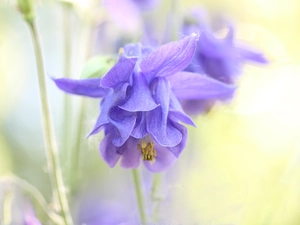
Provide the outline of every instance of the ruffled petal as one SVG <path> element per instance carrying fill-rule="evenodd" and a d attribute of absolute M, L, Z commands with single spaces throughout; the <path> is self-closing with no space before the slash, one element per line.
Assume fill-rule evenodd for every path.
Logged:
<path fill-rule="evenodd" d="M 111 168 L 115 166 L 121 155 L 121 154 L 118 153 L 118 147 L 116 147 L 112 142 L 113 137 L 114 139 L 114 132 L 109 132 L 109 133 L 105 135 L 101 142 L 99 147 L 100 153 L 103 159 Z"/>
<path fill-rule="evenodd" d="M 178 122 L 178 120 L 185 123 L 195 127 L 197 126 L 195 124 L 189 116 L 185 114 L 184 110 L 183 110 L 181 105 L 178 100 L 173 93 L 171 93 L 170 104 L 169 115 L 169 119 L 175 122 Z"/>
<path fill-rule="evenodd" d="M 182 138 L 181 142 L 177 145 L 173 147 L 170 147 L 168 148 L 170 152 L 172 152 L 174 156 L 178 158 L 181 153 L 185 147 L 186 145 L 187 140 L 188 132 L 186 127 L 178 123 L 173 123 L 172 125 L 181 132 L 182 136 Z"/>
<path fill-rule="evenodd" d="M 146 118 L 145 113 L 139 112 L 137 114 L 137 118 L 136 120 L 134 129 L 132 131 L 131 136 L 135 138 L 140 139 L 146 136 L 148 132 L 147 133 L 146 122 Z"/>
<path fill-rule="evenodd" d="M 108 93 L 108 89 L 101 87 L 100 88 L 100 84 L 101 78 L 94 78 L 78 80 L 74 79 L 62 78 L 57 78 L 59 79 L 52 78 L 52 80 L 56 83 L 57 87 L 66 92 L 72 94 L 80 95 L 90 97 L 96 98 L 103 97 Z"/>
<path fill-rule="evenodd" d="M 119 106 L 120 108 L 130 112 L 145 111 L 149 111 L 157 107 L 159 105 L 155 103 L 155 102 L 150 91 L 149 86 L 146 81 L 145 77 L 141 74 L 134 74 L 133 77 L 133 81 L 131 93 L 127 101 L 123 105 Z"/>
<path fill-rule="evenodd" d="M 179 41 L 166 44 L 154 51 L 150 54 L 141 62 L 140 66 L 141 70 L 147 77 L 148 81 L 156 77 L 168 76 L 180 71 L 187 67 L 190 63 L 194 55 L 197 46 L 197 42 L 198 36 L 194 33 L 190 35 Z"/>
<path fill-rule="evenodd" d="M 177 158 L 165 147 L 163 147 L 156 143 L 154 143 L 154 147 L 156 151 L 157 157 L 156 155 L 155 161 L 154 163 L 149 161 L 143 161 L 146 168 L 151 171 L 154 172 L 161 172 L 165 170 L 169 167 L 175 162 Z"/>
<path fill-rule="evenodd" d="M 103 126 L 104 125 L 110 122 L 108 118 L 108 114 L 109 114 L 111 108 L 116 104 L 120 102 L 122 102 L 126 99 L 126 95 L 129 84 L 126 83 L 122 85 L 116 87 L 114 91 L 110 90 L 110 93 L 104 98 L 103 99 L 100 104 L 100 114 L 94 127 L 87 137 L 88 137 L 95 134 L 99 132 Z"/>
<path fill-rule="evenodd" d="M 122 148 L 122 152 L 121 163 L 121 167 L 129 169 L 130 168 L 136 168 L 139 166 L 141 157 L 141 151 L 137 148 L 138 144 L 138 140 L 134 138 L 130 137 L 120 148 Z"/>
<path fill-rule="evenodd" d="M 172 125 L 168 119 L 169 108 L 170 96 L 170 89 L 169 82 L 164 78 L 157 78 L 157 84 L 155 94 L 155 100 L 160 106 L 149 112 L 147 116 L 147 130 L 160 145 L 166 147 L 171 147 L 175 146 L 180 143 L 182 137 L 180 132 Z"/>
<path fill-rule="evenodd" d="M 129 82 L 129 78 L 133 71 L 136 63 L 137 62 L 137 58 L 129 58 L 123 57 L 121 56 L 118 61 L 116 65 L 110 69 L 102 79 L 100 83 L 102 87 L 109 88 L 113 88 L 117 85 L 123 83 L 127 83 Z"/>
<path fill-rule="evenodd" d="M 115 106 L 110 109 L 108 120 L 116 127 L 118 135 L 115 136 L 112 141 L 114 145 L 118 146 L 118 147 L 124 144 L 125 142 L 129 137 L 134 127 L 136 119 L 136 113 L 129 112 L 119 108 L 120 107 Z"/>
<path fill-rule="evenodd" d="M 186 72 L 179 72 L 173 76 L 168 78 L 171 85 L 173 91 L 177 98 L 181 100 L 190 100 L 203 99 L 220 98 L 224 99 L 226 98 L 230 98 L 233 94 L 236 88 L 237 87 L 233 85 L 229 85 L 209 77 L 202 75 L 194 73 Z"/>

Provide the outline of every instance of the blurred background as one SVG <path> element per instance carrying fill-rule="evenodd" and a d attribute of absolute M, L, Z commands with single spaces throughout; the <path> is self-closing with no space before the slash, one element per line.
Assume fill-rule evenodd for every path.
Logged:
<path fill-rule="evenodd" d="M 158 210 L 159 220 L 167 224 L 240 225 L 300 225 L 300 100 L 300 28 L 300 1 L 296 0 L 204 0 L 200 1 L 192 0 L 156 0 L 146 8 L 133 1 L 110 7 L 102 1 L 86 0 L 62 1 L 36 0 L 36 20 L 41 40 L 46 72 L 49 76 L 47 86 L 64 175 L 67 176 L 68 160 L 68 151 L 78 147 L 80 151 L 78 172 L 73 184 L 74 194 L 71 205 L 75 218 L 82 210 L 80 204 L 90 197 L 99 207 L 99 213 L 108 202 L 126 202 L 133 190 L 130 171 L 122 169 L 119 165 L 111 169 L 104 163 L 99 154 L 98 147 L 102 134 L 85 139 L 86 134 L 91 130 L 98 114 L 98 100 L 84 100 L 76 96 L 69 96 L 70 102 L 66 118 L 65 95 L 55 87 L 51 80 L 50 76 L 79 78 L 85 76 L 83 72 L 86 64 L 92 57 L 102 55 L 115 55 L 120 47 L 126 43 L 138 41 L 146 33 L 148 39 L 141 40 L 158 46 L 171 39 L 183 37 L 180 30 L 182 18 L 198 7 L 212 24 L 216 20 L 225 18 L 235 26 L 236 40 L 255 47 L 265 53 L 270 62 L 267 66 L 246 65 L 238 82 L 239 87 L 233 100 L 227 104 L 218 104 L 207 114 L 194 118 L 198 128 L 189 128 L 189 140 L 188 145 L 175 165 L 163 174 L 159 194 L 164 198 L 160 202 Z M 14 174 L 27 181 L 39 189 L 47 201 L 51 201 L 51 192 L 47 169 L 41 124 L 39 99 L 35 61 L 32 42 L 28 28 L 17 9 L 14 0 L 1 0 L 0 5 L 0 173 L 2 177 Z M 142 168 L 145 185 L 145 193 L 149 192 L 153 176 Z M 216 27 L 216 34 L 222 36 L 226 30 Z M 79 121 L 82 121 L 82 128 L 78 132 Z M 0 202 L 4 201 L 3 187 Z M 85 110 L 81 120 L 82 105 Z M 89 70 L 95 66 L 90 62 Z"/>

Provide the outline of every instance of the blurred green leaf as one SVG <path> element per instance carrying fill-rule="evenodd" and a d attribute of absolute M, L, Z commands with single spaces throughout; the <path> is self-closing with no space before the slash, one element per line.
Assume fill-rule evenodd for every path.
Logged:
<path fill-rule="evenodd" d="M 106 55 L 104 56 L 97 56 L 90 59 L 85 66 L 81 75 L 81 78 L 90 78 L 101 77 L 105 74 L 106 74 L 109 69 L 116 63 L 117 59 L 117 57 L 112 55 Z"/>

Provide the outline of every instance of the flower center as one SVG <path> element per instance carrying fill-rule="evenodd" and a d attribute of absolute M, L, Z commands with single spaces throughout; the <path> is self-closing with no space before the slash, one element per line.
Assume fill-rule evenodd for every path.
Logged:
<path fill-rule="evenodd" d="M 143 158 L 143 160 L 147 161 L 151 161 L 149 162 L 153 163 L 155 162 L 156 153 L 156 150 L 154 149 L 154 145 L 153 141 L 151 141 L 147 143 L 146 141 L 142 140 L 142 143 L 140 144 L 138 144 L 138 150 L 141 150 Z"/>

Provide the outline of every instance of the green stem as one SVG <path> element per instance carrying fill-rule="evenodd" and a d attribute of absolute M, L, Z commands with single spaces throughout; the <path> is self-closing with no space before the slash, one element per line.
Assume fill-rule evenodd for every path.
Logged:
<path fill-rule="evenodd" d="M 71 30 L 70 23 L 71 23 L 70 19 L 71 13 L 69 4 L 63 4 L 63 20 L 64 48 L 64 76 L 68 78 L 70 77 L 71 69 L 71 35 Z M 62 139 L 62 143 L 64 156 L 68 159 L 70 154 L 71 154 L 70 141 L 70 123 L 71 105 L 70 96 L 66 95 L 64 95 L 63 103 L 64 107 L 64 121 Z"/>
<path fill-rule="evenodd" d="M 171 15 L 172 19 L 171 22 L 172 20 L 171 24 L 172 22 L 171 28 L 172 36 L 171 34 L 172 40 L 173 41 L 179 40 L 178 39 L 178 24 L 177 24 L 179 20 L 177 17 L 178 13 L 177 14 L 178 6 L 179 1 L 177 0 L 171 0 Z"/>
<path fill-rule="evenodd" d="M 10 192 L 5 193 L 4 197 L 3 206 L 3 217 L 2 224 L 4 225 L 8 225 L 12 224 L 12 218 L 13 212 L 12 214 L 12 209 L 14 194 L 12 191 L 8 191 Z"/>
<path fill-rule="evenodd" d="M 50 176 L 52 184 L 53 195 L 58 197 L 58 203 L 61 208 L 61 213 L 65 224 L 69 225 L 73 224 L 70 213 L 67 199 L 65 191 L 65 187 L 63 181 L 61 169 L 58 157 L 58 153 L 56 144 L 55 140 L 54 131 L 52 125 L 47 94 L 45 78 L 44 67 L 42 57 L 41 49 L 38 34 L 35 25 L 33 21 L 27 21 L 31 32 L 35 53 L 36 63 L 37 67 L 39 88 L 41 105 L 42 115 L 42 119 L 43 131 L 46 148 L 47 158 Z"/>
<path fill-rule="evenodd" d="M 145 212 L 144 202 L 142 193 L 141 184 L 139 173 L 137 169 L 133 169 L 132 171 L 134 180 L 136 194 L 138 203 L 140 216 L 142 225 L 145 225 L 147 221 L 146 215 Z"/>
<path fill-rule="evenodd" d="M 158 218 L 159 206 L 160 202 L 162 199 L 157 193 L 160 186 L 161 180 L 161 174 L 159 173 L 157 174 L 155 174 L 153 180 L 153 184 L 151 190 L 151 199 L 155 204 L 153 214 L 153 222 L 158 222 Z"/>
<path fill-rule="evenodd" d="M 81 143 L 83 135 L 83 127 L 86 109 L 86 101 L 85 99 L 81 99 L 80 107 L 79 109 L 79 113 L 77 121 L 78 121 L 78 125 L 76 131 L 75 144 L 74 149 L 71 155 L 70 154 L 70 159 L 69 180 L 70 194 L 72 194 L 74 187 L 75 178 L 77 174 L 79 166 L 79 160 L 81 145 Z"/>

